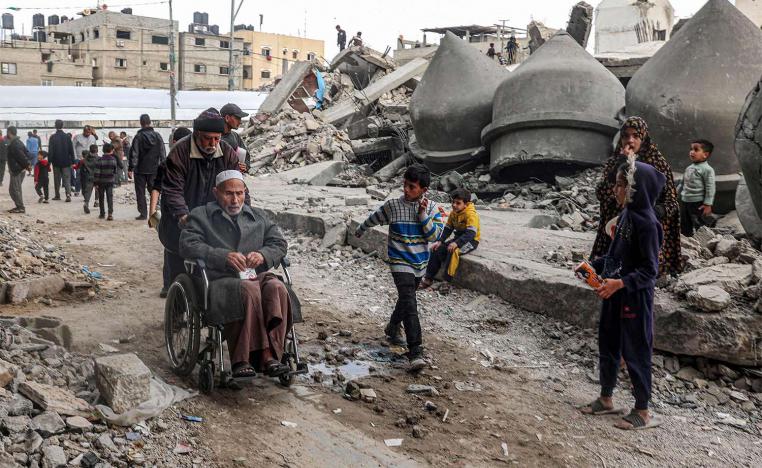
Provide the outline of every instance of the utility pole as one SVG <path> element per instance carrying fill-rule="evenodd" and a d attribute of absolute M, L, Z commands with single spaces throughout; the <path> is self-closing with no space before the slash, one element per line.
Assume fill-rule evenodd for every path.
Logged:
<path fill-rule="evenodd" d="M 228 90 L 233 91 L 235 87 L 234 72 L 233 50 L 234 48 L 234 22 L 241 7 L 243 3 L 243 0 L 240 0 L 237 10 L 235 7 L 235 0 L 231 0 L 230 32 L 229 48 L 228 85 Z"/>
<path fill-rule="evenodd" d="M 501 53 L 502 55 L 502 51 L 505 49 L 505 45 L 503 41 L 503 40 L 505 36 L 505 31 L 506 19 L 502 19 L 504 20 L 500 20 L 502 24 L 502 26 L 500 30 L 501 31 L 500 35 Z"/>
<path fill-rule="evenodd" d="M 170 53 L 169 57 L 170 73 L 170 88 L 171 110 L 171 122 L 173 129 L 176 123 L 176 70 L 175 49 L 174 32 L 173 19 L 172 0 L 169 0 L 169 15 L 170 23 L 169 27 L 170 31 L 169 38 L 169 45 Z"/>

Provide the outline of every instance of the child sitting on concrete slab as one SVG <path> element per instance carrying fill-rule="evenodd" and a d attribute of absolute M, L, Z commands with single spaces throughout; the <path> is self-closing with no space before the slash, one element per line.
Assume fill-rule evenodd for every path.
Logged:
<path fill-rule="evenodd" d="M 470 253 L 478 247 L 480 240 L 480 223 L 479 216 L 471 199 L 471 193 L 462 187 L 451 192 L 452 204 L 452 209 L 440 239 L 431 245 L 432 254 L 429 261 L 424 278 L 419 287 L 424 290 L 433 284 L 433 280 L 444 262 L 446 264 L 445 279 L 450 282 L 458 269 L 460 256 Z M 454 238 L 448 242 L 449 236 L 454 233 Z"/>

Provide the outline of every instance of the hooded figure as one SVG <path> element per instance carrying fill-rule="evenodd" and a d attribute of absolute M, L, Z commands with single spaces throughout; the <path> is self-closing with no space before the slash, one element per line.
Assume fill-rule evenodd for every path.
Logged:
<path fill-rule="evenodd" d="M 676 275 L 682 271 L 679 208 L 676 188 L 671 168 L 657 147 L 651 140 L 646 122 L 641 117 L 629 117 L 623 124 L 620 131 L 620 139 L 613 154 L 605 163 L 602 178 L 597 187 L 596 193 L 600 206 L 600 220 L 597 234 L 591 255 L 592 261 L 608 252 L 611 238 L 605 229 L 606 224 L 618 215 L 621 209 L 612 196 L 617 170 L 622 163 L 626 162 L 628 152 L 634 153 L 637 161 L 651 165 L 666 178 L 664 188 L 656 200 L 656 213 L 665 234 L 665 240 L 659 261 L 659 274 Z"/>
<path fill-rule="evenodd" d="M 599 363 L 601 390 L 601 398 L 590 404 L 588 413 L 605 414 L 614 410 L 610 399 L 616 386 L 621 358 L 625 361 L 633 387 L 636 408 L 617 426 L 626 429 L 656 426 L 660 422 L 655 416 L 647 417 L 651 390 L 651 365 L 653 338 L 653 312 L 654 290 L 659 270 L 659 252 L 664 239 L 663 231 L 654 209 L 666 183 L 666 177 L 652 166 L 635 160 L 632 156 L 618 171 L 617 189 L 624 190 L 625 184 L 627 190 L 622 211 L 607 255 L 597 258 L 592 264 L 596 271 L 607 282 L 597 291 L 603 299 L 599 328 Z M 600 290 L 609 289 L 606 295 Z"/>

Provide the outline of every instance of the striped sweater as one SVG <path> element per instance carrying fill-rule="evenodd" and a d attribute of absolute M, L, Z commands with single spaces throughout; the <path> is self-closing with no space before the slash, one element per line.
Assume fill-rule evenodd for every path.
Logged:
<path fill-rule="evenodd" d="M 95 170 L 93 183 L 97 185 L 107 185 L 115 183 L 115 177 L 117 169 L 117 162 L 113 154 L 105 154 L 97 159 L 95 165 Z"/>
<path fill-rule="evenodd" d="M 443 210 L 434 202 L 429 200 L 426 211 L 420 214 L 418 201 L 408 203 L 403 196 L 397 199 L 388 200 L 366 219 L 357 229 L 361 233 L 376 225 L 389 225 L 388 244 L 388 260 L 392 272 L 412 273 L 419 277 L 424 274 L 429 258 L 428 243 L 437 241 L 443 229 Z"/>

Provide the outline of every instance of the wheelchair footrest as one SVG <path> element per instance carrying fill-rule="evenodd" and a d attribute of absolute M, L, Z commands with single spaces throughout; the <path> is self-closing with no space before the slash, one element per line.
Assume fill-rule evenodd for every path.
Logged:
<path fill-rule="evenodd" d="M 308 373 L 308 367 L 307 363 L 299 363 L 296 370 L 292 371 L 289 372 L 289 375 L 300 375 Z"/>

